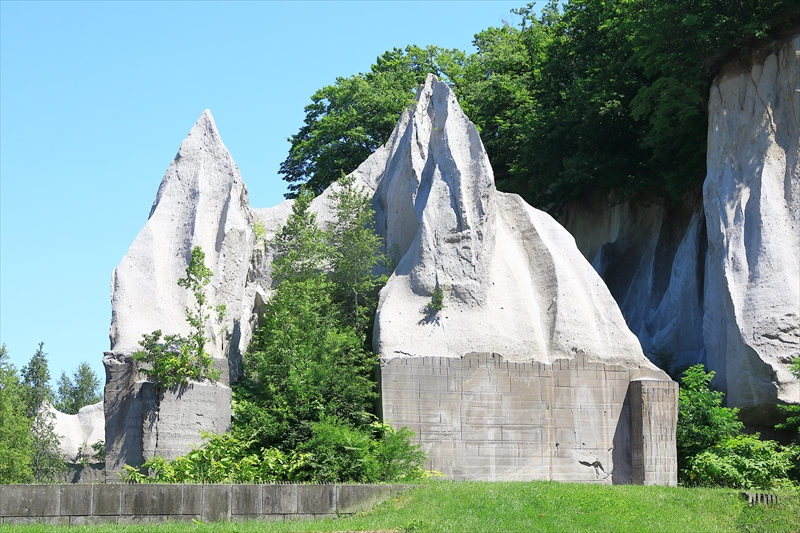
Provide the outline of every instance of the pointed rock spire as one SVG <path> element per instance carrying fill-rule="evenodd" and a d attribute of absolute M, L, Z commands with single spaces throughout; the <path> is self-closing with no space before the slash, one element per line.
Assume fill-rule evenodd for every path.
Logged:
<path fill-rule="evenodd" d="M 160 329 L 166 334 L 186 334 L 185 309 L 194 305 L 192 294 L 177 285 L 177 279 L 184 277 L 193 246 L 201 246 L 206 254 L 206 265 L 215 273 L 207 293 L 210 308 L 224 303 L 228 319 L 223 323 L 209 320 L 206 326 L 211 342 L 206 346 L 209 353 L 217 359 L 226 359 L 231 348 L 228 337 L 244 313 L 249 321 L 250 309 L 242 308 L 242 299 L 252 248 L 252 214 L 246 189 L 236 165 L 221 139 L 210 111 L 205 110 L 188 134 L 162 180 L 148 220 L 112 276 L 112 320 L 110 336 L 112 350 L 130 353 L 136 350 L 142 335 Z M 232 351 L 238 353 L 240 347 L 234 346 Z"/>
<path fill-rule="evenodd" d="M 495 190 L 492 169 L 476 128 L 464 114 L 450 88 L 431 74 L 419 92 L 417 106 L 403 115 L 387 144 L 355 171 L 363 183 L 374 186 L 378 229 L 385 235 L 387 250 L 397 250 L 401 259 L 393 276 L 381 293 L 373 347 L 384 358 L 412 355 L 460 357 L 469 352 L 497 352 L 507 359 L 548 362 L 584 352 L 589 360 L 624 362 L 665 378 L 644 356 L 636 337 L 630 332 L 617 305 L 600 278 L 582 256 L 570 235 L 550 216 L 527 205 L 519 196 L 501 193 Z M 442 294 L 444 309 L 436 310 L 433 300 Z"/>

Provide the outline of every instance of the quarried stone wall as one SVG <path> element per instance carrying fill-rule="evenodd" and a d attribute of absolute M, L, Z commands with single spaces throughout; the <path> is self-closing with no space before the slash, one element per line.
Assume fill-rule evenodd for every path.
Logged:
<path fill-rule="evenodd" d="M 531 480 L 536 479 L 613 484 L 635 483 L 677 485 L 675 429 L 677 418 L 677 382 L 650 379 L 648 370 L 587 361 L 583 354 L 547 363 L 505 361 L 499 354 L 473 353 L 460 358 L 436 357 L 401 357 L 381 361 L 381 384 L 383 417 L 397 427 L 406 426 L 413 430 L 429 457 L 427 468 L 439 471 L 456 480 Z"/>
<path fill-rule="evenodd" d="M 162 393 L 160 399 L 156 393 L 155 385 L 138 372 L 129 355 L 119 352 L 106 352 L 103 362 L 106 368 L 106 385 L 104 391 L 104 410 L 106 417 L 105 435 L 106 449 L 105 466 L 107 483 L 118 482 L 126 464 L 137 467 L 157 455 L 169 460 L 185 454 L 202 444 L 201 431 L 212 433 L 222 433 L 230 428 L 231 389 L 222 383 L 192 382 L 185 386 L 176 386 Z"/>

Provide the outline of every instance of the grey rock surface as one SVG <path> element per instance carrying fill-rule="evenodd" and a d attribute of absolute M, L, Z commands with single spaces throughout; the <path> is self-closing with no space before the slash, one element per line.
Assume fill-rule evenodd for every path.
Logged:
<path fill-rule="evenodd" d="M 410 428 L 430 458 L 425 468 L 445 473 L 451 480 L 529 480 L 538 479 L 607 484 L 654 484 L 676 486 L 677 472 L 675 431 L 677 419 L 677 382 L 653 379 L 650 373 L 639 368 L 602 362 L 592 363 L 582 354 L 548 363 L 505 361 L 499 354 L 471 353 L 460 357 L 398 357 L 381 360 L 381 382 L 383 415 L 396 426 Z"/>
<path fill-rule="evenodd" d="M 187 386 L 176 386 L 159 394 L 154 384 L 138 372 L 127 354 L 116 352 L 107 352 L 103 360 L 107 374 L 104 403 L 106 414 L 105 422 L 106 458 L 106 482 L 118 482 L 125 465 L 138 466 L 157 455 L 170 461 L 202 445 L 201 432 L 222 433 L 231 428 L 231 388 L 220 383 L 190 381 Z"/>
<path fill-rule="evenodd" d="M 419 93 L 417 108 L 404 114 L 387 144 L 355 172 L 367 187 L 372 183 L 365 176 L 376 176 L 377 229 L 385 236 L 387 250 L 396 249 L 401 260 L 381 294 L 374 335 L 374 349 L 382 358 L 424 356 L 460 357 L 469 352 L 499 352 L 507 360 L 548 362 L 582 353 L 591 361 L 605 361 L 645 367 L 664 377 L 644 356 L 638 341 L 629 330 L 618 307 L 603 282 L 580 253 L 568 232 L 548 215 L 527 205 L 519 196 L 496 192 L 489 160 L 474 125 L 467 119 L 448 86 L 430 76 Z M 437 312 L 429 307 L 436 289 L 443 291 L 445 308 Z M 382 173 L 375 172 L 376 160 L 386 166 Z"/>
<path fill-rule="evenodd" d="M 649 197 L 618 203 L 612 197 L 569 205 L 560 221 L 575 237 L 580 250 L 602 276 L 647 355 L 659 350 L 675 355 L 671 370 L 702 362 L 717 373 L 714 386 L 727 393 L 728 405 L 741 408 L 741 418 L 751 426 L 769 429 L 777 421 L 773 406 L 777 403 L 800 403 L 800 383 L 788 373 L 788 363 L 800 354 L 800 166 L 800 91 L 800 36 L 793 36 L 776 49 L 756 51 L 747 59 L 729 64 L 712 85 L 709 104 L 708 170 L 701 197 L 688 196 L 681 205 L 668 210 Z"/>
<path fill-rule="evenodd" d="M 620 202 L 612 196 L 570 203 L 565 209 L 559 221 L 575 237 L 577 246 L 603 279 L 619 306 L 629 327 L 636 335 L 645 353 L 658 364 L 679 375 L 682 368 L 707 361 L 703 333 L 705 267 L 707 243 L 704 213 L 701 198 L 690 194 L 680 205 L 667 209 L 655 198 L 643 196 Z"/>
<path fill-rule="evenodd" d="M 800 356 L 800 34 L 795 36 L 776 52 L 757 54 L 746 63 L 731 64 L 723 70 L 711 87 L 709 106 L 708 171 L 703 190 L 708 233 L 708 252 L 705 299 L 704 336 L 709 366 L 717 370 L 727 392 L 729 404 L 741 408 L 744 418 L 761 416 L 759 406 L 773 404 L 778 401 L 800 403 L 800 383 L 790 375 L 786 364 L 794 357 Z"/>

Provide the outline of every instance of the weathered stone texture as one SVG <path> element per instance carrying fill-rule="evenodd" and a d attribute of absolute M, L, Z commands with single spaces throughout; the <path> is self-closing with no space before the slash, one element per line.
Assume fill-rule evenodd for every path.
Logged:
<path fill-rule="evenodd" d="M 800 403 L 800 382 L 788 372 L 788 363 L 800 354 L 800 34 L 726 65 L 710 88 L 707 172 L 702 194 L 689 194 L 680 205 L 667 209 L 649 196 L 619 202 L 613 197 L 577 202 L 567 207 L 561 221 L 575 238 L 579 248 L 603 278 L 618 303 L 627 322 L 648 355 L 658 350 L 673 354 L 672 371 L 701 362 L 717 373 L 713 385 L 727 394 L 728 406 L 741 408 L 740 416 L 749 426 L 769 428 L 777 421 L 774 405 L 781 403 Z"/>
<path fill-rule="evenodd" d="M 638 380 L 630 383 L 629 394 L 631 429 L 631 459 L 633 470 L 633 483 L 645 485 L 677 485 L 677 463 L 676 430 L 678 407 L 678 384 L 672 381 Z"/>
<path fill-rule="evenodd" d="M 541 479 L 615 484 L 632 482 L 676 485 L 675 425 L 677 418 L 677 386 L 674 382 L 648 379 L 661 376 L 646 367 L 638 368 L 588 361 L 583 354 L 549 363 L 507 361 L 497 354 L 471 353 L 462 358 L 432 357 L 382 359 L 381 364 L 382 415 L 396 426 L 409 426 L 429 454 L 428 468 L 446 473 L 449 479 L 520 480 Z M 629 389 L 636 390 L 635 386 L 648 392 L 647 402 L 634 404 L 628 401 Z M 639 477 L 631 457 L 642 457 L 648 466 L 644 478 Z M 632 438 L 632 428 L 640 428 L 638 436 Z"/>
<path fill-rule="evenodd" d="M 703 190 L 709 242 L 705 294 L 704 338 L 709 366 L 718 372 L 718 381 L 727 394 L 729 405 L 739 407 L 745 419 L 763 417 L 762 406 L 783 402 L 800 403 L 800 381 L 790 375 L 787 363 L 800 354 L 800 33 L 775 52 L 756 54 L 747 64 L 732 64 L 723 70 L 710 88 L 707 172 Z"/>
<path fill-rule="evenodd" d="M 106 427 L 106 482 L 117 482 L 125 464 L 137 466 L 156 455 L 172 460 L 203 444 L 200 431 L 226 431 L 230 426 L 231 389 L 219 383 L 201 382 L 191 382 L 186 386 L 179 386 L 163 392 L 162 397 L 157 397 L 155 385 L 144 379 L 135 369 L 129 357 L 123 354 L 108 352 L 104 358 L 108 376 L 105 392 L 106 412 L 110 413 Z"/>

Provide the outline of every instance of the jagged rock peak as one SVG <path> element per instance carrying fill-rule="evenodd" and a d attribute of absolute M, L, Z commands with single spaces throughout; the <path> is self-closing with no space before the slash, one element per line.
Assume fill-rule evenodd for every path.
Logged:
<path fill-rule="evenodd" d="M 590 360 L 617 361 L 645 369 L 654 376 L 665 377 L 647 361 L 603 282 L 580 254 L 571 236 L 553 218 L 528 206 L 520 197 L 496 192 L 491 166 L 475 126 L 466 117 L 449 87 L 430 75 L 418 94 L 417 105 L 403 115 L 386 145 L 367 160 L 355 173 L 367 185 L 374 186 L 377 226 L 386 239 L 388 253 L 397 252 L 399 260 L 395 273 L 381 293 L 373 347 L 384 358 L 427 355 L 458 357 L 471 352 L 497 353 L 510 360 L 534 360 L 546 362 L 584 352 Z M 437 311 L 431 307 L 433 296 L 441 290 L 446 308 Z"/>
<path fill-rule="evenodd" d="M 142 334 L 160 329 L 166 334 L 188 334 L 188 327 L 185 321 L 185 308 L 193 306 L 193 298 L 189 291 L 177 285 L 177 279 L 184 277 L 193 246 L 201 246 L 206 254 L 206 264 L 215 273 L 207 290 L 210 307 L 225 304 L 227 317 L 224 321 L 208 320 L 205 331 L 212 341 L 207 347 L 210 354 L 217 359 L 226 360 L 230 352 L 238 359 L 241 323 L 250 321 L 250 302 L 243 302 L 243 294 L 253 246 L 252 224 L 253 218 L 246 189 L 236 164 L 222 141 L 210 111 L 205 110 L 182 143 L 176 156 L 169 166 L 162 180 L 148 220 L 112 276 L 112 322 L 110 336 L 112 351 L 129 353 L 137 349 Z"/>

